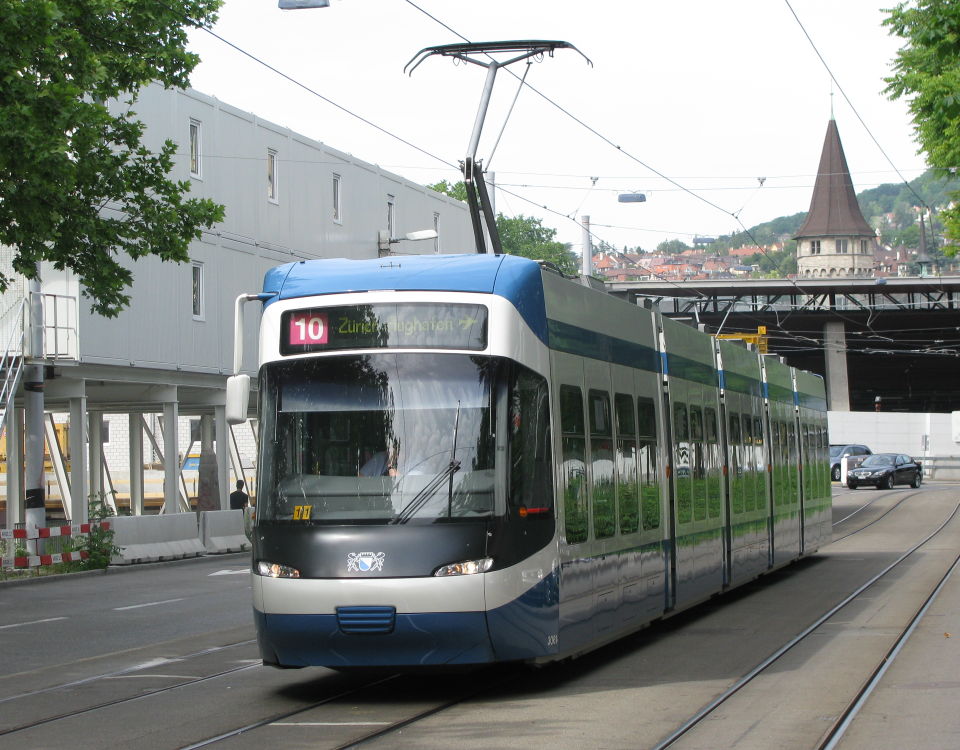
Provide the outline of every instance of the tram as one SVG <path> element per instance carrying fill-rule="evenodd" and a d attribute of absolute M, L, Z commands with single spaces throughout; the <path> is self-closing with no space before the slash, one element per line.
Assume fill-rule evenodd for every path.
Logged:
<path fill-rule="evenodd" d="M 830 535 L 831 503 L 824 382 L 734 341 L 718 341 L 694 328 L 565 277 L 547 264 L 507 254 L 405 256 L 391 259 L 301 261 L 269 270 L 264 281 L 260 327 L 258 496 L 253 539 L 253 604 L 262 662 L 279 667 L 397 667 L 472 665 L 509 661 L 541 663 L 577 656 L 816 551 Z M 246 383 L 228 385 L 228 415 L 246 418 Z"/>

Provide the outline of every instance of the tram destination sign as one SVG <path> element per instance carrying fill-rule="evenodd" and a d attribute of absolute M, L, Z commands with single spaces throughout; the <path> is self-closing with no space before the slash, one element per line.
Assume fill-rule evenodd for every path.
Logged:
<path fill-rule="evenodd" d="M 414 348 L 484 350 L 487 342 L 487 309 L 481 304 L 403 303 L 399 304 L 377 304 L 314 308 L 286 311 L 281 318 L 280 354 L 287 355 L 337 350 L 379 348 Z"/>

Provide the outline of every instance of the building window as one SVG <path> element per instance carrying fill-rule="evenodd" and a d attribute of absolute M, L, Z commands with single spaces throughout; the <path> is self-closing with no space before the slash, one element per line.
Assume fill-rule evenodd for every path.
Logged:
<path fill-rule="evenodd" d="M 821 251 L 821 240 L 812 240 L 810 244 L 810 255 L 819 255 Z"/>
<path fill-rule="evenodd" d="M 434 240 L 434 249 L 435 253 L 440 254 L 440 240 L 439 236 L 440 224 L 440 214 L 434 211 L 433 218 L 433 230 L 437 233 L 437 237 Z"/>
<path fill-rule="evenodd" d="M 278 203 L 278 186 L 277 181 L 278 177 L 277 168 L 277 151 L 274 149 L 267 149 L 267 195 L 269 202 Z"/>
<path fill-rule="evenodd" d="M 835 239 L 836 253 L 843 254 L 848 253 L 848 240 L 844 238 L 845 239 Z"/>
<path fill-rule="evenodd" d="M 202 175 L 201 122 L 191 118 L 189 124 L 190 169 L 190 175 L 199 179 Z"/>
<path fill-rule="evenodd" d="M 387 229 L 389 237 L 393 238 L 395 235 L 395 196 L 387 194 Z"/>
<path fill-rule="evenodd" d="M 870 250 L 870 241 L 866 239 L 861 239 L 860 244 L 860 250 L 862 254 L 869 254 Z"/>
<path fill-rule="evenodd" d="M 192 316 L 194 320 L 204 320 L 204 309 L 203 264 L 196 262 L 192 264 Z"/>
<path fill-rule="evenodd" d="M 337 174 L 332 174 L 332 217 L 334 222 L 339 224 L 342 223 L 341 190 L 341 175 Z"/>

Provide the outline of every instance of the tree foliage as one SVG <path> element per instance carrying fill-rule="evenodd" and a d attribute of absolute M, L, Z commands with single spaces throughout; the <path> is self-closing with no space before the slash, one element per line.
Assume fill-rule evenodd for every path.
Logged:
<path fill-rule="evenodd" d="M 508 217 L 498 213 L 497 224 L 503 250 L 508 253 L 551 263 L 566 275 L 577 275 L 580 271 L 580 263 L 578 258 L 566 244 L 555 240 L 556 230 L 543 226 L 540 219 L 521 215 L 514 217 Z"/>
<path fill-rule="evenodd" d="M 915 129 L 916 138 L 929 163 L 943 176 L 953 174 L 960 161 L 960 5 L 949 0 L 914 0 L 910 3 L 902 2 L 890 10 L 885 23 L 893 34 L 905 40 L 893 63 L 893 75 L 886 79 L 888 95 L 893 99 L 907 98 Z M 953 246 L 951 250 L 955 254 L 960 238 L 960 205 L 955 205 L 941 212 L 946 236 Z M 953 199 L 960 199 L 960 194 L 954 192 Z"/>
<path fill-rule="evenodd" d="M 580 267 L 579 260 L 566 244 L 555 240 L 556 230 L 543 226 L 541 219 L 519 215 L 515 217 L 508 217 L 498 213 L 496 223 L 504 252 L 537 260 L 542 260 L 557 266 L 562 273 L 569 275 L 578 275 Z M 449 183 L 446 179 L 426 187 L 462 201 L 467 201 L 466 187 L 463 182 Z"/>
<path fill-rule="evenodd" d="M 168 87 L 184 87 L 200 58 L 185 51 L 186 27 L 213 23 L 220 0 L 0 0 L 0 206 L 0 243 L 15 248 L 14 271 L 33 279 L 40 260 L 75 273 L 98 314 L 114 316 L 128 304 L 132 273 L 116 258 L 121 251 L 135 260 L 150 255 L 176 262 L 187 261 L 190 241 L 223 217 L 223 207 L 208 199 L 188 199 L 189 183 L 169 180 L 177 147 L 169 139 L 156 154 L 140 144 L 144 128 L 131 109 L 112 114 L 108 106 L 111 99 L 132 106 L 141 87 L 154 80 Z M 11 281 L 0 273 L 0 292 Z"/>
<path fill-rule="evenodd" d="M 682 241 L 677 239 L 663 241 L 657 245 L 656 252 L 662 255 L 677 255 L 691 248 Z"/>
<path fill-rule="evenodd" d="M 464 202 L 468 202 L 467 193 L 465 185 L 463 181 L 459 181 L 455 183 L 451 183 L 444 179 L 436 183 L 427 185 L 426 187 L 437 192 L 447 195 L 455 199 Z"/>

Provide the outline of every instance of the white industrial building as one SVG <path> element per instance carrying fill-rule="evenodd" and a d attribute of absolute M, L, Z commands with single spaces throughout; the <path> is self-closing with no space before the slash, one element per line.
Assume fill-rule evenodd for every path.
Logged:
<path fill-rule="evenodd" d="M 178 158 L 171 178 L 191 182 L 191 195 L 210 198 L 227 207 L 224 222 L 191 244 L 189 264 L 163 263 L 152 257 L 135 263 L 130 306 L 114 320 L 96 316 L 70 273 L 41 267 L 44 320 L 44 361 L 49 365 L 45 393 L 49 444 L 58 452 L 52 439 L 57 424 L 69 424 L 65 463 L 51 455 L 50 495 L 63 497 L 65 514 L 76 522 L 86 516 L 87 497 L 105 494 L 110 501 L 122 475 L 128 479 L 119 494 L 129 494 L 131 513 L 144 512 L 144 463 L 158 469 L 166 510 L 184 509 L 191 485 L 183 480 L 182 467 L 190 452 L 199 452 L 199 432 L 216 445 L 218 507 L 225 508 L 234 477 L 251 478 L 256 426 L 229 431 L 223 410 L 225 378 L 232 370 L 234 300 L 240 293 L 261 291 L 264 272 L 280 263 L 322 257 L 377 258 L 379 231 L 395 237 L 417 230 L 437 229 L 438 239 L 392 245 L 393 253 L 472 252 L 473 242 L 467 205 L 199 92 L 151 86 L 143 90 L 133 109 L 146 127 L 144 144 L 156 152 L 166 138 L 178 143 Z M 7 349 L 5 376 L 15 377 L 17 364 L 31 359 L 23 350 L 27 285 L 19 280 L 3 294 L 0 333 Z M 15 385 L 3 409 L 8 467 L 22 459 L 22 384 Z M 18 472 L 6 472 L 7 528 L 23 520 L 23 480 Z M 247 315 L 243 371 L 256 376 L 256 315 Z M 5 248 L 0 263 L 9 270 L 12 251 Z"/>

